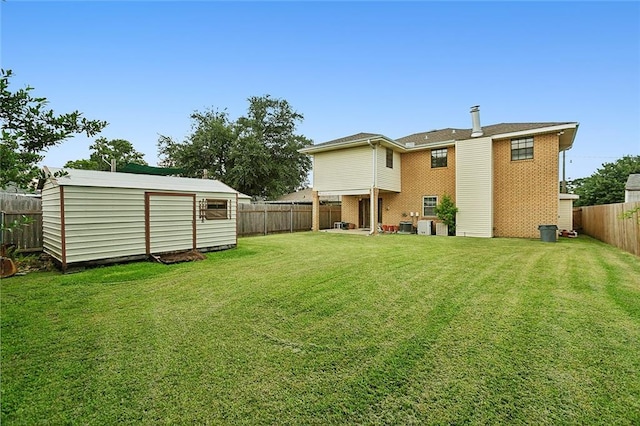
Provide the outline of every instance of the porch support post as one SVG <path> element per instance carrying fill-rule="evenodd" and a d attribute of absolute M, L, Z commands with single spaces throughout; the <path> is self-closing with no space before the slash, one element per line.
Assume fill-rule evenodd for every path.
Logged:
<path fill-rule="evenodd" d="M 376 187 L 372 187 L 371 192 L 370 213 L 371 235 L 378 235 L 378 201 L 379 189 Z"/>
<path fill-rule="evenodd" d="M 314 190 L 312 192 L 312 231 L 316 232 L 320 230 L 320 208 L 318 191 Z"/>

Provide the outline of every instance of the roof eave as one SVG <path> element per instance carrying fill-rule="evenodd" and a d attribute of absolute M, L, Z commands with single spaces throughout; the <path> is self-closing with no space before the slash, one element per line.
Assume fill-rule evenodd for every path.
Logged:
<path fill-rule="evenodd" d="M 556 132 L 560 132 L 568 130 L 572 131 L 570 136 L 564 138 L 561 142 L 560 150 L 567 150 L 571 148 L 575 139 L 579 122 L 571 122 L 558 125 L 544 127 L 526 130 L 491 135 L 490 137 L 495 140 L 496 139 L 510 138 L 535 134 L 540 134 Z"/>
<path fill-rule="evenodd" d="M 405 151 L 409 152 L 428 149 L 436 149 L 454 145 L 458 141 L 455 139 L 449 139 L 451 140 L 437 142 L 427 143 L 416 145 L 411 147 L 405 146 Z"/>
<path fill-rule="evenodd" d="M 382 135 L 377 135 L 375 136 L 369 137 L 343 142 L 334 143 L 318 146 L 308 146 L 297 151 L 304 154 L 313 154 L 341 149 L 349 148 L 366 145 L 371 142 L 381 142 L 403 151 L 405 147 L 394 140 Z"/>

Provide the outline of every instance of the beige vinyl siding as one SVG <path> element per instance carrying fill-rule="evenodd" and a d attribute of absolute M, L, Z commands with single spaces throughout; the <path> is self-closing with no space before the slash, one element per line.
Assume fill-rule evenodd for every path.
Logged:
<path fill-rule="evenodd" d="M 150 247 L 151 253 L 160 253 L 185 250 L 193 249 L 193 224 L 194 200 L 193 196 L 183 195 L 162 195 L 152 194 L 149 198 L 149 215 Z"/>
<path fill-rule="evenodd" d="M 124 189 L 65 186 L 65 207 L 67 263 L 71 263 L 130 256 L 146 255 L 145 236 L 145 210 L 144 205 L 145 189 Z M 159 253 L 192 249 L 193 196 L 168 196 L 150 195 L 150 240 L 152 253 Z M 209 248 L 236 244 L 236 209 L 235 194 L 219 193 L 198 193 L 196 197 L 196 208 L 199 199 L 228 199 L 232 219 L 200 221 L 196 210 L 196 241 L 198 248 Z"/>
<path fill-rule="evenodd" d="M 60 207 L 60 188 L 49 183 L 43 188 L 42 199 L 43 223 L 43 251 L 59 261 L 62 261 L 62 237 Z"/>
<path fill-rule="evenodd" d="M 234 245 L 237 243 L 236 234 L 237 212 L 236 198 L 234 194 L 197 193 L 196 204 L 199 200 L 206 199 L 227 199 L 230 212 L 229 219 L 215 220 L 204 220 L 199 219 L 198 211 L 196 213 L 197 220 L 196 222 L 197 248 L 204 249 L 226 245 Z"/>
<path fill-rule="evenodd" d="M 378 146 L 376 155 L 377 165 L 377 180 L 376 185 L 379 189 L 397 192 L 401 192 L 401 155 L 397 152 L 393 152 L 393 168 L 386 167 L 386 148 L 383 146 Z"/>
<path fill-rule="evenodd" d="M 559 230 L 573 230 L 573 199 L 562 199 L 562 197 L 559 201 L 558 221 L 558 225 Z"/>
<path fill-rule="evenodd" d="M 460 236 L 487 237 L 493 237 L 493 176 L 492 143 L 491 138 L 479 138 L 456 142 L 456 204 L 459 210 L 456 221 L 456 234 Z"/>
<path fill-rule="evenodd" d="M 365 189 L 371 188 L 373 182 L 372 169 L 372 149 L 368 146 L 364 146 L 333 151 L 323 152 L 314 154 L 313 174 L 314 178 L 313 189 L 317 191 L 345 191 Z"/>
<path fill-rule="evenodd" d="M 66 185 L 64 189 L 66 244 L 66 263 L 71 263 L 128 256 L 145 255 L 145 247 L 144 194 L 140 190 L 117 188 L 78 187 Z"/>
<path fill-rule="evenodd" d="M 640 190 L 625 190 L 625 202 L 631 202 L 640 201 Z"/>

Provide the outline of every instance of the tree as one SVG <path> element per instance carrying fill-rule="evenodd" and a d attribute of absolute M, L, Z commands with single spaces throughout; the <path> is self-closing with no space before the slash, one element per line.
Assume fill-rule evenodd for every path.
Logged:
<path fill-rule="evenodd" d="M 303 116 L 295 111 L 286 100 L 274 98 L 267 96 L 249 98 L 249 110 L 246 117 L 240 117 L 237 121 L 238 138 L 231 154 L 233 165 L 229 172 L 231 180 L 243 192 L 261 197 L 272 198 L 297 190 L 305 183 L 307 174 L 311 167 L 311 162 L 307 155 L 299 154 L 298 150 L 310 144 L 311 140 L 295 133 L 297 123 L 303 121 Z"/>
<path fill-rule="evenodd" d="M 299 189 L 306 181 L 307 174 L 311 167 L 310 159 L 297 150 L 312 143 L 309 139 L 295 133 L 297 123 L 303 120 L 302 115 L 294 111 L 287 101 L 266 96 L 249 98 L 249 107 L 247 115 L 239 118 L 235 122 L 231 122 L 226 112 L 210 110 L 192 114 L 192 132 L 182 144 L 166 136 L 160 136 L 158 143 L 159 154 L 162 159 L 161 165 L 169 167 L 178 167 L 185 170 L 188 176 L 201 177 L 203 170 L 207 170 L 208 177 L 220 180 L 244 193 L 265 198 L 276 198 L 281 195 Z"/>
<path fill-rule="evenodd" d="M 572 181 L 571 184 L 574 193 L 580 196 L 580 199 L 576 201 L 575 206 L 582 206 L 607 204 L 624 202 L 625 184 L 630 174 L 640 173 L 640 156 L 633 156 L 629 155 L 623 157 L 612 163 L 604 163 L 595 173 L 588 177 Z"/>
<path fill-rule="evenodd" d="M 117 166 L 123 166 L 129 163 L 147 165 L 143 158 L 144 154 L 135 150 L 133 146 L 129 141 L 121 139 L 116 139 L 108 140 L 102 136 L 96 140 L 89 148 L 93 151 L 90 155 L 89 159 L 76 160 L 67 162 L 64 167 L 78 169 L 110 171 L 110 160 L 116 160 Z"/>
<path fill-rule="evenodd" d="M 5 188 L 9 183 L 24 188 L 28 187 L 32 180 L 40 174 L 37 165 L 43 158 L 43 154 L 49 148 L 62 142 L 73 134 L 85 134 L 90 137 L 96 135 L 107 125 L 107 121 L 88 120 L 78 111 L 60 115 L 55 115 L 53 111 L 46 108 L 47 102 L 46 98 L 31 96 L 33 88 L 28 86 L 13 93 L 9 89 L 10 78 L 13 74 L 11 70 L 3 70 L 1 71 L 0 88 L 0 118 L 2 122 L 2 133 L 0 147 L 0 187 Z"/>
<path fill-rule="evenodd" d="M 221 180 L 226 180 L 229 162 L 230 149 L 236 138 L 235 130 L 226 113 L 212 110 L 208 110 L 204 112 L 195 112 L 191 115 L 192 123 L 192 132 L 184 142 L 180 143 L 167 136 L 160 136 L 158 143 L 159 154 L 162 159 L 160 165 L 166 167 L 178 167 L 185 170 L 185 175 L 191 177 L 202 177 L 205 169 L 209 178 Z"/>

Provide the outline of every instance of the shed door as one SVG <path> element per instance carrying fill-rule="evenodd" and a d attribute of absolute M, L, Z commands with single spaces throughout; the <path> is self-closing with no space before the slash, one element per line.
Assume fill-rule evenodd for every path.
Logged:
<path fill-rule="evenodd" d="M 196 248 L 196 194 L 147 192 L 145 196 L 145 214 L 146 254 L 190 250 Z"/>

